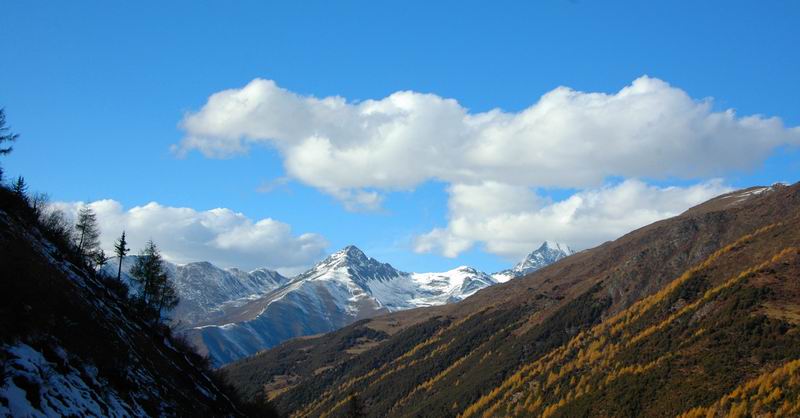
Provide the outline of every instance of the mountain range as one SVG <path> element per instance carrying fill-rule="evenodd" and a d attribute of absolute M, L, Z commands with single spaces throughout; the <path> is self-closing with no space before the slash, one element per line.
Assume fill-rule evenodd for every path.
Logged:
<path fill-rule="evenodd" d="M 218 364 L 224 364 L 273 346 L 290 338 L 329 332 L 356 321 L 387 313 L 415 308 L 441 305 L 460 301 L 487 287 L 498 283 L 494 276 L 464 266 L 442 273 L 405 273 L 367 256 L 355 246 L 348 246 L 330 256 L 283 286 L 238 306 L 229 306 L 223 315 L 185 331 L 203 354 L 208 354 Z M 503 281 L 572 254 L 568 247 L 544 243 L 540 249 L 531 253 L 514 269 L 501 275 Z"/>
<path fill-rule="evenodd" d="M 458 303 L 394 312 L 354 323 L 327 334 L 291 340 L 222 368 L 242 393 L 255 399 L 270 398 L 285 415 L 339 417 L 360 413 L 367 416 L 476 417 L 534 416 L 800 416 L 800 219 L 800 185 L 751 188 L 722 195 L 681 214 L 631 232 L 618 239 L 570 256 L 521 278 L 491 286 Z"/>
<path fill-rule="evenodd" d="M 341 278 L 352 274 L 353 288 L 362 288 L 376 299 L 377 311 L 384 312 L 457 302 L 488 286 L 522 276 L 574 253 L 569 247 L 563 244 L 546 241 L 537 249 L 531 252 L 512 268 L 492 274 L 483 273 L 471 267 L 461 266 L 449 271 L 436 273 L 406 273 L 368 257 L 356 246 L 349 246 L 332 255 L 298 276 L 288 278 L 273 270 L 261 268 L 247 272 L 237 268 L 222 268 L 206 261 L 177 264 L 166 261 L 163 263 L 180 296 L 180 304 L 170 313 L 174 325 L 181 329 L 222 322 L 230 311 L 266 296 L 271 292 L 297 281 L 325 276 L 328 270 L 341 270 L 346 273 L 337 275 Z M 128 274 L 138 255 L 126 256 L 122 265 L 122 278 L 128 283 L 134 283 Z M 116 276 L 119 260 L 114 256 L 102 268 L 107 275 Z M 403 278 L 388 289 L 382 290 L 381 286 L 389 285 L 389 278 Z M 357 317 L 368 317 L 372 311 L 367 309 Z M 370 286 L 367 282 L 378 279 Z M 351 308 L 352 313 L 359 309 Z"/>
<path fill-rule="evenodd" d="M 276 271 L 261 268 L 248 272 L 236 268 L 224 269 L 207 262 L 194 262 L 181 265 L 165 261 L 163 265 L 174 285 L 180 298 L 179 304 L 170 314 L 173 324 L 180 329 L 193 326 L 223 315 L 226 309 L 243 304 L 291 281 Z M 132 284 L 133 280 L 128 273 L 138 257 L 137 255 L 125 257 L 122 264 L 122 279 L 127 283 Z M 102 268 L 108 276 L 116 277 L 119 259 L 114 257 Z"/>
<path fill-rule="evenodd" d="M 458 302 L 484 288 L 528 273 L 573 253 L 566 245 L 546 242 L 511 269 L 490 275 L 465 266 L 438 273 L 405 273 L 367 256 L 355 246 L 348 246 L 323 260 L 304 273 L 290 279 L 274 271 L 263 269 L 246 272 L 236 269 L 223 269 L 205 261 L 181 265 L 165 262 L 165 266 L 177 289 L 181 301 L 172 314 L 175 325 L 184 332 L 203 354 L 209 355 L 216 364 L 224 364 L 273 346 L 290 338 L 332 331 L 355 321 L 401 310 Z M 127 282 L 131 280 L 127 274 L 136 256 L 123 260 L 123 273 Z M 112 259 L 105 267 L 106 274 L 114 274 L 119 259 Z"/>

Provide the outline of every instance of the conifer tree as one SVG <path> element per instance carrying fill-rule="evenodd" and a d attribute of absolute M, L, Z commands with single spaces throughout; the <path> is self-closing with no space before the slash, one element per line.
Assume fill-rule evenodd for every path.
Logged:
<path fill-rule="evenodd" d="M 5 109 L 0 107 L 0 155 L 6 155 L 12 151 L 12 147 L 10 146 L 3 148 L 2 145 L 5 142 L 15 142 L 19 135 L 17 134 L 10 133 L 10 128 L 6 127 L 6 122 Z"/>
<path fill-rule="evenodd" d="M 119 239 L 115 243 L 114 248 L 115 254 L 118 258 L 118 270 L 117 281 L 121 280 L 121 271 L 123 260 L 130 250 L 127 246 L 126 235 L 124 230 Z"/>
<path fill-rule="evenodd" d="M 109 261 L 109 257 L 106 254 L 103 249 L 99 249 L 92 254 L 92 258 L 95 264 L 95 270 L 101 270 L 105 264 Z"/>
<path fill-rule="evenodd" d="M 92 257 L 99 247 L 99 231 L 95 212 L 87 205 L 83 205 L 79 211 L 78 220 L 75 226 L 78 252 L 81 257 Z"/>
<path fill-rule="evenodd" d="M 35 215 L 38 219 L 42 219 L 46 213 L 49 200 L 49 197 L 46 193 L 38 192 L 33 194 L 29 199 L 29 203 Z"/>
<path fill-rule="evenodd" d="M 130 272 L 139 289 L 139 301 L 146 316 L 156 320 L 160 320 L 162 311 L 173 309 L 179 301 L 176 290 L 163 266 L 163 260 L 155 244 L 151 239 L 140 253 Z"/>
<path fill-rule="evenodd" d="M 167 275 L 164 275 L 160 283 L 158 298 L 158 303 L 156 308 L 157 317 L 160 318 L 162 312 L 172 310 L 177 306 L 179 299 L 177 291 L 172 282 Z"/>
<path fill-rule="evenodd" d="M 12 185 L 12 191 L 21 198 L 25 199 L 28 187 L 23 177 L 19 175 Z"/>
<path fill-rule="evenodd" d="M 146 307 L 151 305 L 156 280 L 158 276 L 164 274 L 160 253 L 152 240 L 146 244 L 145 248 L 140 251 L 139 256 L 136 260 L 130 271 L 132 277 L 139 290 L 138 297 L 144 306 Z"/>
<path fill-rule="evenodd" d="M 11 146 L 5 147 L 1 146 L 5 142 L 14 142 L 18 138 L 18 134 L 10 133 L 9 129 L 6 125 L 6 121 L 5 110 L 2 108 L 0 108 L 0 155 L 5 155 L 11 152 L 12 148 Z M 1 166 L 0 169 L 0 181 L 4 180 L 3 179 L 3 171 Z"/>

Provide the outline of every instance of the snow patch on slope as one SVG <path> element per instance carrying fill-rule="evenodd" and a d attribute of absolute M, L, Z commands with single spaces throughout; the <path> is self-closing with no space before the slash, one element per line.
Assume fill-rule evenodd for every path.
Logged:
<path fill-rule="evenodd" d="M 0 388 L 0 397 L 8 401 L 0 403 L 0 415 L 7 416 L 30 417 L 95 416 L 122 417 L 132 416 L 143 417 L 149 416 L 138 404 L 125 402 L 116 392 L 107 389 L 107 385 L 98 379 L 96 370 L 90 365 L 80 365 L 76 367 L 70 364 L 63 349 L 57 348 L 56 352 L 61 353 L 60 364 L 48 362 L 41 352 L 24 343 L 20 343 L 0 348 L 11 357 L 4 365 L 7 376 Z"/>
<path fill-rule="evenodd" d="M 7 233 L 30 243 L 47 264 L 59 270 L 69 285 L 77 288 L 70 295 L 71 301 L 78 301 L 92 313 L 93 324 L 108 331 L 107 340 L 127 349 L 113 354 L 124 356 L 124 361 L 114 372 L 124 377 L 125 383 L 106 381 L 95 365 L 82 354 L 67 351 L 56 338 L 48 335 L 34 335 L 35 330 L 21 340 L 0 344 L 0 416 L 41 417 L 79 416 L 144 417 L 152 416 L 143 407 L 147 401 L 159 416 L 175 416 L 177 411 L 176 392 L 186 388 L 169 379 L 161 379 L 163 373 L 203 377 L 194 380 L 192 386 L 210 402 L 228 398 L 220 393 L 208 376 L 184 356 L 177 364 L 170 355 L 169 351 L 175 352 L 174 347 L 149 343 L 147 355 L 137 349 L 142 348 L 141 337 L 152 330 L 143 330 L 143 323 L 130 318 L 121 308 L 122 302 L 109 292 L 105 285 L 70 262 L 37 229 L 23 229 L 0 209 L 0 236 Z M 66 317 L 62 326 L 73 326 L 77 324 Z M 157 371 L 152 367 L 156 361 L 162 366 Z M 194 396 L 195 402 L 204 402 L 200 396 Z M 158 400 L 158 406 L 152 406 L 152 400 Z M 192 395 L 186 391 L 182 396 Z"/>

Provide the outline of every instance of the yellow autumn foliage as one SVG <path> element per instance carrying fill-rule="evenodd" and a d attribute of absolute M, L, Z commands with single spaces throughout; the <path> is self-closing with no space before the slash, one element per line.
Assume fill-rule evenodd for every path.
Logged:
<path fill-rule="evenodd" d="M 800 359 L 784 363 L 783 365 L 770 372 L 765 373 L 741 385 L 714 403 L 706 407 L 695 408 L 686 412 L 679 417 L 683 418 L 691 418 L 713 416 L 766 416 L 770 414 L 777 417 L 790 416 L 796 416 L 800 414 Z"/>
<path fill-rule="evenodd" d="M 595 385 L 605 386 L 624 374 L 641 374 L 657 366 L 670 356 L 663 356 L 647 364 L 619 364 L 615 359 L 615 355 L 621 348 L 630 346 L 665 328 L 676 319 L 698 308 L 729 288 L 790 253 L 797 252 L 797 248 L 788 248 L 774 255 L 771 259 L 743 271 L 704 293 L 696 300 L 670 315 L 664 320 L 633 335 L 622 335 L 632 323 L 666 299 L 684 283 L 705 269 L 711 268 L 718 259 L 727 253 L 746 244 L 759 235 L 774 229 L 779 223 L 760 228 L 715 252 L 701 263 L 688 270 L 660 291 L 646 298 L 588 330 L 582 331 L 568 342 L 531 363 L 524 365 L 507 380 L 464 410 L 460 417 L 479 415 L 486 417 L 494 416 L 500 405 L 506 405 L 505 410 L 515 414 L 519 409 L 509 404 L 522 402 L 525 407 L 525 414 L 548 416 L 565 404 L 567 400 L 573 400 L 600 388 Z M 557 402 L 546 402 L 542 396 L 530 396 L 512 400 L 510 395 L 519 388 L 540 381 L 552 396 L 560 390 L 560 380 L 569 377 L 569 390 L 564 392 Z M 776 402 L 768 396 L 781 399 L 771 391 L 763 398 Z M 694 332 L 694 338 L 702 335 L 706 330 L 701 329 Z M 577 371 L 580 377 L 576 386 L 573 371 Z M 786 410 L 792 410 L 794 404 L 789 404 Z"/>

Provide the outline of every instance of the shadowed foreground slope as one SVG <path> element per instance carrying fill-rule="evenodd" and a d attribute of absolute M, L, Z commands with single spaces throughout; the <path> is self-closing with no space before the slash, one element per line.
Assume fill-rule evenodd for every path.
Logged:
<path fill-rule="evenodd" d="M 230 389 L 210 373 L 204 360 L 179 339 L 174 338 L 165 326 L 141 320 L 139 314 L 125 300 L 122 289 L 114 279 L 106 279 L 88 270 L 69 250 L 68 239 L 61 229 L 60 240 L 44 238 L 51 232 L 41 227 L 35 213 L 23 198 L 0 186 L 0 416 L 125 416 L 244 416 L 249 410 L 237 405 Z"/>
<path fill-rule="evenodd" d="M 229 375 L 248 396 L 270 395 L 282 410 L 302 416 L 345 416 L 357 404 L 370 416 L 533 416 L 665 416 L 699 412 L 692 408 L 747 408 L 757 411 L 788 413 L 797 407 L 797 369 L 791 362 L 800 358 L 800 185 L 749 189 L 718 197 L 677 217 L 648 225 L 619 239 L 579 253 L 524 278 L 486 289 L 459 304 L 437 308 L 414 310 L 363 321 L 324 336 L 294 340 L 225 368 Z M 758 393 L 759 403 L 738 404 L 746 391 Z M 766 395 L 757 387 L 763 381 L 771 382 Z"/>

